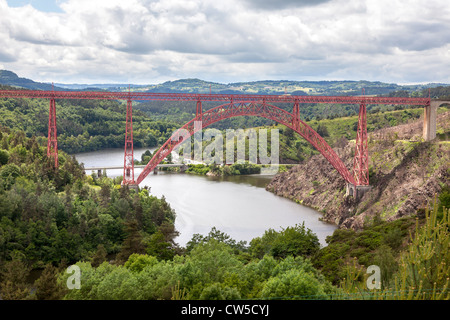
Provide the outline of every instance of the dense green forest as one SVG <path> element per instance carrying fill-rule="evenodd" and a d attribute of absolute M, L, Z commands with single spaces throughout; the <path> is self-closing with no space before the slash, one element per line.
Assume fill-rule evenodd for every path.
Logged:
<path fill-rule="evenodd" d="M 60 167 L 54 170 L 46 154 L 46 148 L 38 143 L 35 137 L 27 138 L 24 132 L 1 127 L 0 136 L 1 141 L 0 160 L 0 262 L 2 267 L 6 262 L 16 258 L 26 261 L 33 268 L 39 268 L 49 263 L 58 265 L 64 262 L 71 263 L 81 260 L 91 259 L 100 253 L 117 255 L 117 259 L 127 260 L 129 254 L 128 250 L 140 249 L 130 242 L 131 248 L 127 248 L 130 238 L 138 234 L 147 242 L 157 238 L 162 234 L 170 240 L 175 236 L 174 227 L 175 213 L 166 201 L 150 195 L 145 189 L 138 193 L 119 187 L 120 179 L 115 181 L 107 178 L 100 179 L 85 175 L 83 169 L 72 156 L 60 152 L 59 157 Z"/>
<path fill-rule="evenodd" d="M 40 145 L 34 137 L 27 138 L 23 131 L 1 128 L 0 175 L 1 179 L 0 194 L 0 294 L 3 299 L 280 299 L 338 299 L 374 297 L 374 292 L 363 288 L 356 291 L 352 287 L 363 285 L 366 277 L 364 266 L 378 263 L 384 270 L 383 291 L 377 291 L 377 298 L 393 298 L 385 292 L 403 293 L 394 289 L 421 281 L 423 285 L 406 294 L 425 299 L 448 299 L 448 234 L 450 192 L 446 188 L 432 208 L 411 217 L 392 222 L 374 221 L 362 232 L 340 229 L 327 239 L 328 246 L 321 249 L 317 236 L 301 224 L 277 231 L 270 229 L 249 243 L 237 242 L 215 228 L 207 235 L 195 235 L 184 249 L 172 241 L 177 234 L 173 224 L 176 215 L 165 200 L 152 197 L 145 188 L 139 192 L 119 187 L 120 179 L 99 178 L 86 175 L 73 157 L 60 151 L 60 169 L 54 170 L 46 156 L 45 147 Z M 65 284 L 69 275 L 64 270 L 74 263 L 82 270 L 81 289 L 69 290 Z M 39 278 L 34 283 L 29 283 L 29 271 L 41 270 Z M 437 272 L 430 274 L 414 269 L 417 263 Z M 433 251 L 432 259 L 423 258 L 422 254 L 429 254 Z M 347 274 L 355 275 L 348 279 Z"/>

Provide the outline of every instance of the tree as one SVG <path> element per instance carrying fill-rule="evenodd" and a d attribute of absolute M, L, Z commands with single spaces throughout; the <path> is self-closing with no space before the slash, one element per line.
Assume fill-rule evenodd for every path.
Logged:
<path fill-rule="evenodd" d="M 143 238 L 138 227 L 138 222 L 134 219 L 130 219 L 125 222 L 125 229 L 126 237 L 123 242 L 122 247 L 118 255 L 117 254 L 117 259 L 119 263 L 123 263 L 128 260 L 129 256 L 134 253 L 138 253 L 142 254 L 145 253 L 145 248 L 142 242 Z"/>
<path fill-rule="evenodd" d="M 278 234 L 279 233 L 272 229 L 270 229 L 265 231 L 264 236 L 260 237 L 253 238 L 250 242 L 249 252 L 250 252 L 252 256 L 262 259 L 266 254 L 270 254 L 271 253 L 271 249 L 274 241 L 278 235 Z"/>
<path fill-rule="evenodd" d="M 107 253 L 105 248 L 103 244 L 99 244 L 97 247 L 97 250 L 92 259 L 91 263 L 93 267 L 97 267 L 106 260 L 107 256 Z"/>
<path fill-rule="evenodd" d="M 0 165 L 4 165 L 8 163 L 9 158 L 9 154 L 7 150 L 0 150 Z"/>
<path fill-rule="evenodd" d="M 444 209 L 445 208 L 450 209 L 450 187 L 449 185 L 445 185 L 440 194 L 438 198 L 439 202 L 438 211 L 438 213 L 442 213 Z"/>
<path fill-rule="evenodd" d="M 197 245 L 190 253 L 184 265 L 186 269 L 182 272 L 186 272 L 188 268 L 193 272 L 186 276 L 185 280 L 189 283 L 199 283 L 204 287 L 215 282 L 223 282 L 227 275 L 237 272 L 243 268 L 244 263 L 238 259 L 237 255 L 233 254 L 233 249 L 228 245 L 215 239 L 211 239 Z M 195 294 L 191 298 L 196 299 Z"/>
<path fill-rule="evenodd" d="M 176 245 L 174 240 L 178 235 L 179 237 L 179 233 L 175 228 L 174 224 L 170 223 L 167 220 L 160 225 L 158 229 L 163 235 L 165 240 L 170 243 L 174 246 Z"/>
<path fill-rule="evenodd" d="M 1 299 L 6 300 L 22 300 L 26 299 L 29 295 L 30 290 L 29 289 L 26 280 L 29 274 L 30 269 L 22 260 L 15 256 L 12 261 L 6 263 L 1 273 L 1 277 L 2 281 L 0 284 Z"/>
<path fill-rule="evenodd" d="M 175 212 L 170 206 L 163 195 L 160 200 L 155 198 L 151 201 L 150 206 L 150 210 L 152 217 L 152 222 L 158 226 L 162 225 L 165 220 L 174 221 L 175 219 Z"/>
<path fill-rule="evenodd" d="M 101 187 L 99 194 L 101 204 L 105 207 L 108 206 L 111 196 L 111 188 L 109 184 L 108 183 L 104 183 Z"/>
<path fill-rule="evenodd" d="M 329 136 L 329 132 L 328 131 L 327 126 L 323 125 L 324 124 L 319 124 L 316 131 L 317 131 L 318 134 L 323 137 L 327 137 Z"/>
<path fill-rule="evenodd" d="M 391 283 L 385 283 L 389 286 L 380 291 L 370 292 L 366 291 L 366 281 L 360 281 L 364 272 L 363 268 L 356 265 L 356 257 L 354 265 L 348 268 L 348 273 L 340 285 L 344 297 L 360 298 L 406 300 L 449 300 L 450 296 L 449 288 L 449 274 L 450 270 L 449 263 L 450 258 L 449 233 L 449 227 L 450 218 L 448 209 L 444 209 L 441 217 L 438 212 L 438 207 L 435 202 L 432 209 L 426 208 L 424 224 L 419 228 L 419 220 L 416 221 L 416 227 L 408 247 L 401 252 L 398 264 L 398 271 L 393 275 Z M 391 264 L 392 257 L 384 260 Z M 377 263 L 384 263 L 383 259 L 378 259 Z"/>
<path fill-rule="evenodd" d="M 171 260 L 180 250 L 178 246 L 174 240 L 180 233 L 175 229 L 174 225 L 166 221 L 158 227 L 158 231 L 151 236 L 147 244 L 147 253 L 156 257 L 163 260 Z"/>
<path fill-rule="evenodd" d="M 15 179 L 19 176 L 20 176 L 20 168 L 15 164 L 11 163 L 3 166 L 0 171 L 0 176 L 2 183 L 0 186 L 4 188 L 5 190 L 9 190 L 14 183 L 15 183 Z"/>
<path fill-rule="evenodd" d="M 172 244 L 165 239 L 164 235 L 160 230 L 150 237 L 147 246 L 147 254 L 154 256 L 162 260 L 172 260 L 176 253 L 172 250 Z"/>
<path fill-rule="evenodd" d="M 381 284 L 383 289 L 388 288 L 390 281 L 398 266 L 394 256 L 391 248 L 387 245 L 383 244 L 377 250 L 374 258 L 375 264 L 380 267 L 381 275 Z"/>
<path fill-rule="evenodd" d="M 241 299 L 241 295 L 240 294 L 236 288 L 225 287 L 221 285 L 218 283 L 214 283 L 209 286 L 205 288 L 204 289 L 201 294 L 199 299 L 202 300 L 234 300 Z"/>
<path fill-rule="evenodd" d="M 301 225 L 297 225 L 293 227 L 289 227 L 281 231 L 278 237 L 276 237 L 271 250 L 274 257 L 286 257 L 290 255 L 297 256 L 310 256 L 317 252 L 320 248 L 320 244 L 318 238 L 310 229 L 306 229 L 304 223 Z"/>
<path fill-rule="evenodd" d="M 145 268 L 151 266 L 149 267 L 156 265 L 158 262 L 157 258 L 153 256 L 149 255 L 137 254 L 132 254 L 124 265 L 124 267 L 128 269 L 133 272 L 140 272 Z"/>
<path fill-rule="evenodd" d="M 64 295 L 64 288 L 59 285 L 57 280 L 58 274 L 58 270 L 51 264 L 47 264 L 40 277 L 35 282 L 36 291 L 33 297 L 38 300 L 60 300 Z"/>
<path fill-rule="evenodd" d="M 186 248 L 187 252 L 189 252 L 196 246 L 201 243 L 205 243 L 213 239 L 226 244 L 234 249 L 241 250 L 245 250 L 246 241 L 241 241 L 237 242 L 233 239 L 227 234 L 219 230 L 215 227 L 212 228 L 208 235 L 204 236 L 200 234 L 194 234 L 191 240 L 187 243 Z"/>
<path fill-rule="evenodd" d="M 288 127 L 286 127 L 283 133 L 284 133 L 285 136 L 289 138 L 293 138 L 294 136 L 294 130 Z"/>
<path fill-rule="evenodd" d="M 253 239 L 250 244 L 250 251 L 253 255 L 261 258 L 265 254 L 270 254 L 277 258 L 285 258 L 289 256 L 311 256 L 317 252 L 320 248 L 320 244 L 317 236 L 309 229 L 307 229 L 304 224 L 300 225 L 297 225 L 293 227 L 288 227 L 279 232 L 270 229 L 260 238 Z"/>
<path fill-rule="evenodd" d="M 261 294 L 262 298 L 302 299 L 326 299 L 327 296 L 324 290 L 324 286 L 320 282 L 312 273 L 301 270 L 292 269 L 287 271 L 269 279 L 265 284 Z"/>

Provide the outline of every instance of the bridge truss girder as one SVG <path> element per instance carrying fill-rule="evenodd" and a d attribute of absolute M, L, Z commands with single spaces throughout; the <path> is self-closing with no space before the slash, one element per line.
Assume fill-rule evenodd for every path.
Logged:
<path fill-rule="evenodd" d="M 214 123 L 224 119 L 240 116 L 260 116 L 274 121 L 284 125 L 292 129 L 299 134 L 315 147 L 330 163 L 340 174 L 347 182 L 356 184 L 354 178 L 350 173 L 342 161 L 335 152 L 322 137 L 309 126 L 300 119 L 299 113 L 298 104 L 294 105 L 293 113 L 284 110 L 261 101 L 262 102 L 233 102 L 219 106 L 204 112 L 187 123 L 173 134 L 155 154 L 141 173 L 135 183 L 140 184 L 151 171 L 180 144 L 185 141 L 180 139 L 181 136 L 180 131 L 188 132 L 190 137 L 200 130 Z M 194 125 L 201 120 L 201 127 Z"/>

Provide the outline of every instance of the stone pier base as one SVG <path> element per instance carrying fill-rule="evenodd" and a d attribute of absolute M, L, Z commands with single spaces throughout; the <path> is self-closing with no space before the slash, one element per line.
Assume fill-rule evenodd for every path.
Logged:
<path fill-rule="evenodd" d="M 373 187 L 371 186 L 356 186 L 350 183 L 347 183 L 346 190 L 346 196 L 351 196 L 358 200 L 368 191 Z"/>
<path fill-rule="evenodd" d="M 436 100 L 432 100 L 429 106 L 424 107 L 423 133 L 423 139 L 426 141 L 430 141 L 436 138 L 437 124 L 437 108 L 442 105 L 450 105 L 450 101 Z"/>
<path fill-rule="evenodd" d="M 425 141 L 430 141 L 436 138 L 436 114 L 438 105 L 436 101 L 432 101 L 429 106 L 424 107 L 423 137 Z"/>

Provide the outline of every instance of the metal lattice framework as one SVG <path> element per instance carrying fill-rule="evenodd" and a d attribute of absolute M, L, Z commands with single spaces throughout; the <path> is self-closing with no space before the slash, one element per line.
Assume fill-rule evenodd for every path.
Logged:
<path fill-rule="evenodd" d="M 356 184 L 354 185 L 369 185 L 369 158 L 368 153 L 367 130 L 367 126 L 366 105 L 362 103 L 359 108 L 358 124 L 354 158 L 353 165 L 353 174 Z"/>
<path fill-rule="evenodd" d="M 361 96 L 301 96 L 279 95 L 211 94 L 167 93 L 115 92 L 68 91 L 15 90 L 0 90 L 0 98 L 37 98 L 50 99 L 47 154 L 49 158 L 54 158 L 54 166 L 58 168 L 57 130 L 56 125 L 56 106 L 55 99 L 87 99 L 110 100 L 127 100 L 125 139 L 124 164 L 124 175 L 123 184 L 133 185 L 138 184 L 178 145 L 182 142 L 176 133 L 161 147 L 135 181 L 134 176 L 133 151 L 132 101 L 192 101 L 197 103 L 196 112 L 196 117 L 181 128 L 187 130 L 190 136 L 200 129 L 195 127 L 195 121 L 201 121 L 203 128 L 223 119 L 241 116 L 260 116 L 280 123 L 294 130 L 309 142 L 327 159 L 346 181 L 355 185 L 369 185 L 368 163 L 366 105 L 371 104 L 398 105 L 417 105 L 426 107 L 430 105 L 430 98 L 389 97 Z M 353 174 L 350 173 L 341 160 L 321 136 L 300 119 L 299 103 L 354 104 L 360 105 L 355 154 L 353 165 Z M 204 112 L 201 103 L 206 101 L 227 103 Z M 291 113 L 272 105 L 274 103 L 294 103 L 293 112 Z"/>
<path fill-rule="evenodd" d="M 229 118 L 243 116 L 257 116 L 266 118 L 275 121 L 292 129 L 299 134 L 316 148 L 331 164 L 347 182 L 356 184 L 354 179 L 342 161 L 334 151 L 322 137 L 309 126 L 300 119 L 298 109 L 298 103 L 294 109 L 294 113 L 290 113 L 277 107 L 268 104 L 264 102 L 246 102 L 230 103 L 216 107 L 202 113 L 197 113 L 196 117 L 187 123 L 172 135 L 156 153 L 143 170 L 136 181 L 137 185 L 141 183 L 150 172 L 180 144 L 184 142 L 186 137 L 185 132 L 188 132 L 189 137 L 193 135 L 198 131 L 216 122 Z M 195 125 L 195 122 L 201 122 L 201 127 Z"/>
<path fill-rule="evenodd" d="M 133 137 L 132 104 L 132 100 L 127 100 L 126 119 L 125 143 L 124 156 L 124 161 L 123 184 L 133 184 L 135 180 L 134 177 L 134 154 Z"/>
<path fill-rule="evenodd" d="M 54 167 L 58 167 L 59 163 L 58 158 L 57 133 L 56 114 L 56 104 L 54 99 L 50 99 L 49 114 L 48 130 L 47 153 L 48 158 L 54 160 Z"/>

